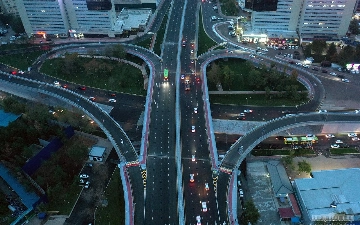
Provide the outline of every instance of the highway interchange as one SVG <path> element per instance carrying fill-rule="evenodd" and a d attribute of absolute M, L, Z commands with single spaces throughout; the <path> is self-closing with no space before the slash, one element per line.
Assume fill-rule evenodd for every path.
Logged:
<path fill-rule="evenodd" d="M 327 113 L 308 113 L 271 120 L 266 124 L 249 132 L 235 143 L 226 155 L 224 160 L 220 163 L 215 159 L 212 151 L 216 150 L 216 146 L 209 147 L 213 140 L 209 121 L 210 115 L 205 112 L 209 106 L 206 84 L 197 81 L 195 77 L 201 77 L 200 81 L 206 81 L 204 73 L 207 64 L 218 58 L 235 57 L 250 60 L 249 52 L 234 49 L 234 53 L 228 53 L 225 49 L 206 53 L 197 58 L 197 11 L 202 5 L 203 21 L 207 34 L 218 43 L 224 42 L 213 30 L 214 23 L 209 19 L 214 13 L 211 4 L 194 1 L 181 0 L 179 1 L 164 1 L 159 9 L 153 25 L 148 31 L 156 32 L 166 11 L 170 8 L 166 33 L 162 47 L 161 59 L 151 52 L 136 46 L 124 45 L 128 53 L 143 58 L 151 70 L 148 93 L 145 103 L 146 110 L 142 138 L 142 144 L 139 155 L 130 140 L 119 124 L 122 118 L 116 115 L 116 111 L 111 112 L 111 116 L 78 91 L 73 91 L 51 85 L 53 80 L 37 72 L 36 66 L 32 69 L 30 79 L 17 79 L 7 73 L 1 74 L 2 81 L 25 86 L 44 94 L 54 96 L 69 104 L 79 108 L 92 118 L 106 133 L 116 149 L 121 161 L 132 162 L 127 169 L 131 181 L 134 212 L 134 224 L 196 224 L 196 217 L 200 215 L 202 224 L 232 224 L 236 223 L 229 213 L 229 183 L 233 172 L 253 147 L 266 138 L 284 129 L 302 124 L 322 124 L 333 121 L 340 122 L 358 121 L 357 114 Z M 320 81 L 305 70 L 299 70 L 299 74 L 304 77 L 313 93 L 313 97 L 308 104 L 299 106 L 298 111 L 316 111 L 325 95 Z M 79 52 L 79 47 L 98 48 L 108 44 L 92 44 L 61 46 L 61 51 L 75 49 Z M 191 89 L 186 91 L 184 81 L 180 78 L 181 74 L 191 75 Z M 276 62 L 279 66 L 286 66 L 286 63 L 269 57 L 264 57 L 264 63 Z M 133 97 L 129 97 L 115 105 L 131 104 Z M 165 82 L 162 74 L 164 69 L 169 69 L 169 80 Z M 40 63 L 57 51 L 53 51 L 39 59 Z M 145 171 L 147 176 L 145 183 L 140 174 Z M 206 202 L 206 213 L 202 206 L 202 202 Z M 190 181 L 190 174 L 194 174 L 194 180 Z M 97 92 L 98 96 L 110 94 Z M 206 191 L 205 182 L 210 187 Z M 6 71 L 5 67 L 1 65 L 1 70 Z M 191 132 L 194 125 L 196 132 Z M 182 46 L 183 39 L 187 43 Z M 216 167 L 220 164 L 220 170 Z"/>

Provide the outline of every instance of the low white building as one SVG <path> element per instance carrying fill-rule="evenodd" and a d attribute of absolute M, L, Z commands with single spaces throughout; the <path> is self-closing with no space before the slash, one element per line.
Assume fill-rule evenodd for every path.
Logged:
<path fill-rule="evenodd" d="M 93 146 L 90 151 L 89 155 L 88 156 L 90 161 L 94 161 L 101 162 L 105 160 L 104 158 L 106 149 L 105 147 L 95 146 Z"/>
<path fill-rule="evenodd" d="M 348 169 L 331 170 L 321 171 L 316 171 L 312 172 L 312 178 L 295 179 L 293 184 L 302 213 L 305 224 L 311 224 L 315 221 L 356 221 L 360 220 L 360 172 L 360 168 L 352 168 Z"/>

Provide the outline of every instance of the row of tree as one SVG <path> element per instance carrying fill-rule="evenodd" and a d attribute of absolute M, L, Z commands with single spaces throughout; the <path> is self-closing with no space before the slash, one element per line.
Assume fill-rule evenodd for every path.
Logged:
<path fill-rule="evenodd" d="M 360 63 L 360 44 L 355 47 L 351 46 L 352 45 L 347 45 L 342 48 L 340 48 L 333 43 L 329 44 L 328 46 L 325 40 L 314 40 L 312 43 L 307 45 L 304 50 L 304 55 L 307 57 L 314 56 L 315 59 L 320 62 L 323 61 L 329 61 L 335 63 L 337 63 L 342 66 L 345 67 L 346 64 L 351 63 Z"/>

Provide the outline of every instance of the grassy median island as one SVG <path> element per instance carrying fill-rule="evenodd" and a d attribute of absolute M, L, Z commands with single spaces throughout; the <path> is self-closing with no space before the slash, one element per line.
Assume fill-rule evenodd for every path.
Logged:
<path fill-rule="evenodd" d="M 301 104 L 307 101 L 307 90 L 297 79 L 298 75 L 295 69 L 290 76 L 278 71 L 274 68 L 268 68 L 262 65 L 256 67 L 251 63 L 242 59 L 229 58 L 225 60 L 222 59 L 214 61 L 207 69 L 207 76 L 208 86 L 210 91 L 219 91 L 218 87 L 221 86 L 223 91 L 246 91 L 251 92 L 243 94 L 219 93 L 214 93 L 210 95 L 211 104 L 212 103 L 243 105 L 245 104 L 250 105 L 277 106 L 290 105 L 292 106 Z M 263 94 L 250 93 L 254 91 L 263 91 Z"/>
<path fill-rule="evenodd" d="M 92 87 L 126 93 L 142 95 L 146 95 L 146 91 L 143 87 L 143 77 L 141 72 L 139 69 L 127 64 L 111 60 L 105 59 L 83 58 L 80 57 L 76 54 L 68 54 L 63 58 L 50 59 L 44 62 L 43 66 L 41 68 L 41 72 L 65 81 L 79 84 Z"/>
<path fill-rule="evenodd" d="M 358 151 L 354 148 L 339 148 L 335 149 L 330 149 L 330 153 L 333 155 L 337 155 L 350 154 L 359 153 L 359 151 Z"/>
<path fill-rule="evenodd" d="M 125 214 L 124 216 L 125 208 L 124 196 L 122 184 L 120 177 L 120 172 L 117 167 L 112 176 L 108 187 L 105 193 L 108 203 L 107 207 L 101 207 L 101 206 L 97 209 L 95 218 L 96 220 L 96 224 L 113 224 L 120 225 L 125 224 Z"/>
<path fill-rule="evenodd" d="M 0 56 L 0 62 L 13 67 L 17 68 L 21 70 L 27 71 L 28 67 L 31 66 L 34 61 L 41 55 L 45 53 L 45 51 L 39 50 L 40 51 L 28 52 L 29 53 L 12 54 L 8 55 Z"/>

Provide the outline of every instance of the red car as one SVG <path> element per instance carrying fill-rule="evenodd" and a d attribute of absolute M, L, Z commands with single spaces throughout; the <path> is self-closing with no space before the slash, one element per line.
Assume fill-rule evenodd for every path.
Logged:
<path fill-rule="evenodd" d="M 86 87 L 84 86 L 80 86 L 79 89 L 82 90 L 86 90 Z"/>

